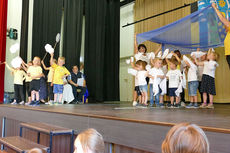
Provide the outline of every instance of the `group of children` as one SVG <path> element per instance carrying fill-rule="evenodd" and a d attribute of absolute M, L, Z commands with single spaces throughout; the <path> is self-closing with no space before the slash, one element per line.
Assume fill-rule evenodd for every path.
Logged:
<path fill-rule="evenodd" d="M 216 95 L 215 84 L 215 71 L 218 66 L 217 59 L 218 59 L 218 55 L 213 49 L 209 49 L 207 53 L 199 51 L 199 48 L 188 57 L 185 55 L 181 55 L 179 50 L 170 53 L 167 49 L 162 57 L 162 52 L 160 52 L 161 46 L 153 53 L 147 53 L 147 49 L 144 44 L 140 44 L 137 48 L 137 52 L 136 50 L 134 58 L 135 56 L 136 63 L 133 58 L 131 61 L 132 68 L 137 72 L 134 74 L 135 78 L 135 85 L 133 101 L 133 106 L 150 107 L 154 107 L 154 98 L 156 107 L 164 107 L 164 96 L 166 100 L 171 102 L 167 104 L 167 108 L 177 108 L 181 107 L 181 97 L 184 96 L 184 90 L 187 84 L 186 79 L 188 83 L 188 94 L 190 98 L 190 104 L 187 105 L 186 108 L 214 108 L 213 103 L 213 96 Z M 198 89 L 200 93 L 202 98 L 202 104 L 198 107 L 197 91 Z M 147 103 L 148 99 L 148 85 L 149 83 L 150 104 Z M 209 105 L 207 100 L 207 99 L 209 99 Z"/>
<path fill-rule="evenodd" d="M 45 102 L 43 98 L 41 97 L 42 95 L 41 87 L 40 82 L 41 84 L 41 78 L 45 77 L 44 76 L 41 64 L 43 65 L 44 69 L 49 71 L 48 76 L 48 93 L 49 103 L 46 104 L 55 104 L 53 103 L 62 104 L 63 102 L 63 91 L 65 82 L 63 81 L 66 77 L 70 75 L 70 72 L 63 66 L 65 63 L 65 58 L 63 57 L 59 57 L 57 62 L 54 58 L 53 59 L 54 54 L 50 54 L 51 58 L 50 59 L 50 63 L 51 67 L 46 67 L 43 61 L 41 61 L 40 57 L 35 57 L 34 56 L 33 61 L 27 63 L 27 64 L 23 61 L 20 67 L 16 68 L 11 67 L 5 62 L 7 68 L 11 71 L 14 76 L 14 93 L 15 91 L 14 101 L 10 104 L 19 104 L 32 105 L 34 106 L 39 105 L 40 101 Z M 27 91 L 28 97 L 28 101 L 26 104 L 24 101 L 25 97 L 23 87 L 23 83 L 25 79 L 26 92 Z M 46 82 L 45 85 L 46 87 Z"/>

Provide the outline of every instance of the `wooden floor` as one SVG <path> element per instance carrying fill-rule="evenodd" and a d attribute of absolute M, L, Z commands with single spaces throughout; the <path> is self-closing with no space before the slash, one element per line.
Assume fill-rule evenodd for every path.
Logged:
<path fill-rule="evenodd" d="M 230 133 L 230 104 L 215 104 L 215 109 L 190 109 L 182 108 L 178 109 L 158 108 L 144 108 L 132 107 L 131 103 L 123 102 L 107 102 L 102 104 L 86 104 L 82 105 L 78 104 L 78 105 L 74 104 L 56 105 L 51 106 L 47 105 L 40 105 L 39 107 L 35 107 L 16 105 L 0 105 L 0 107 L 11 107 L 21 109 L 28 109 L 41 111 L 58 113 L 74 115 L 108 119 L 126 121 L 131 122 L 135 122 L 151 124 L 174 125 L 175 123 L 188 122 L 197 124 L 208 130 L 220 130 L 225 132 Z"/>
<path fill-rule="evenodd" d="M 80 132 L 88 128 L 95 128 L 103 135 L 106 143 L 107 153 L 151 153 L 155 152 L 156 153 L 161 152 L 161 144 L 170 128 L 177 123 L 188 122 L 197 124 L 203 128 L 209 140 L 211 148 L 211 153 L 228 153 L 230 149 L 230 104 L 215 104 L 215 109 L 188 109 L 182 108 L 178 109 L 158 108 L 140 108 L 132 107 L 131 103 L 123 102 L 106 102 L 102 104 L 66 105 L 55 105 L 51 106 L 47 105 L 42 105 L 37 107 L 33 107 L 18 105 L 10 105 L 0 104 L 0 119 L 4 118 L 6 119 L 6 136 L 13 136 L 18 134 L 19 124 L 23 122 L 42 122 L 73 129 Z M 0 127 L 2 121 L 0 120 Z"/>

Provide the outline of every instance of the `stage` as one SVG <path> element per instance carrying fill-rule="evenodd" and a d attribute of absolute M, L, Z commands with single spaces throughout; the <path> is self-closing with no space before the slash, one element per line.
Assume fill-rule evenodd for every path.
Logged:
<path fill-rule="evenodd" d="M 131 103 L 123 102 L 107 102 L 103 104 L 66 105 L 54 105 L 52 106 L 42 105 L 38 107 L 33 107 L 17 105 L 0 105 L 0 114 L 1 118 L 6 117 L 6 136 L 14 135 L 18 135 L 17 127 L 20 122 L 42 122 L 74 129 L 77 133 L 87 128 L 95 128 L 103 135 L 106 142 L 106 152 L 124 153 L 152 152 L 161 153 L 161 144 L 167 132 L 175 123 L 188 122 L 197 124 L 203 128 L 209 139 L 211 148 L 211 153 L 220 153 L 229 152 L 230 148 L 229 141 L 230 143 L 230 105 L 226 104 L 215 104 L 215 109 L 188 109 L 182 108 L 178 109 L 158 108 L 144 108 L 132 107 Z"/>

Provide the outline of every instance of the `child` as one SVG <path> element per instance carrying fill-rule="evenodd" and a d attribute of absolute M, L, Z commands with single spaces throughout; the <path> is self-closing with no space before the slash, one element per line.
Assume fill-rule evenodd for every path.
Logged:
<path fill-rule="evenodd" d="M 171 104 L 169 103 L 167 107 L 169 108 L 173 108 L 174 101 L 174 97 L 176 97 L 176 103 L 174 107 L 177 108 L 179 108 L 179 97 L 177 97 L 175 92 L 179 86 L 180 80 L 182 79 L 182 75 L 179 69 L 177 69 L 178 61 L 176 60 L 170 60 L 169 64 L 170 70 L 167 72 L 166 77 L 169 81 L 169 93 Z"/>
<path fill-rule="evenodd" d="M 32 78 L 26 74 L 25 80 L 26 90 L 28 97 L 28 102 L 24 104 L 27 105 L 31 103 L 31 94 L 30 87 L 30 83 L 32 80 Z M 23 61 L 22 65 L 24 70 L 27 72 L 28 68 L 29 67 L 33 65 L 32 61 L 29 61 L 27 65 L 24 61 Z"/>
<path fill-rule="evenodd" d="M 104 153 L 105 151 L 105 147 L 103 138 L 101 134 L 94 129 L 87 129 L 79 134 L 76 139 L 74 143 L 74 149 L 75 147 L 74 153 Z"/>
<path fill-rule="evenodd" d="M 57 102 L 58 104 L 62 104 L 63 88 L 63 78 L 65 78 L 70 75 L 70 72 L 63 66 L 65 63 L 65 59 L 64 57 L 60 57 L 58 58 L 58 62 L 56 65 L 53 58 L 54 54 L 50 54 L 51 55 L 50 62 L 51 65 L 53 69 L 54 68 L 53 85 L 54 98 L 54 102 Z M 57 101 L 57 99 L 58 95 L 59 97 Z"/>
<path fill-rule="evenodd" d="M 203 75 L 202 77 L 201 88 L 201 92 L 203 92 L 203 99 L 204 101 L 203 104 L 199 107 L 204 108 L 214 108 L 213 103 L 213 96 L 216 95 L 215 84 L 215 71 L 217 66 L 218 68 L 218 63 L 216 61 L 218 58 L 218 54 L 209 50 L 207 56 L 207 60 L 209 61 L 200 62 L 196 60 L 196 64 L 199 65 L 204 65 Z M 209 101 L 210 101 L 208 105 L 207 104 L 207 96 L 209 96 Z"/>
<path fill-rule="evenodd" d="M 138 84 L 138 79 L 136 75 L 135 78 L 135 86 L 133 94 L 133 106 L 137 106 L 138 105 L 137 100 L 138 98 L 140 103 L 141 101 L 141 94 Z"/>
<path fill-rule="evenodd" d="M 162 144 L 162 153 L 209 153 L 210 148 L 209 147 L 209 142 L 204 132 L 201 128 L 194 124 L 185 123 L 181 123 L 177 125 L 176 125 L 170 129 L 170 130 L 167 134 L 165 139 Z"/>
<path fill-rule="evenodd" d="M 193 58 L 192 61 L 189 59 L 184 55 L 184 61 L 188 68 L 189 68 L 188 71 L 188 75 L 187 73 L 188 79 L 188 90 L 190 98 L 190 104 L 185 108 L 198 108 L 197 101 L 197 90 L 199 85 L 198 78 L 198 68 L 195 64 L 195 60 Z"/>
<path fill-rule="evenodd" d="M 164 77 L 164 74 L 161 68 L 162 66 L 162 59 L 158 58 L 155 58 L 154 61 L 154 68 L 150 69 L 149 73 L 150 83 L 149 81 L 150 87 L 150 107 L 153 107 L 154 101 L 153 102 L 154 96 L 154 94 L 156 94 L 155 99 L 155 101 L 156 107 L 160 107 L 164 106 L 163 103 L 160 103 L 159 105 L 160 94 L 161 94 L 160 90 L 162 89 L 159 88 L 159 84 L 157 85 L 159 89 L 158 91 L 160 92 L 156 93 L 154 93 L 154 84 L 154 83 L 159 82 L 160 84 L 161 79 L 165 78 Z"/>
<path fill-rule="evenodd" d="M 21 71 L 21 67 L 17 68 L 16 69 L 11 67 L 5 62 L 3 63 L 5 63 L 7 68 L 11 71 L 14 76 L 14 102 L 10 104 L 18 104 L 18 103 L 22 105 L 24 104 L 24 98 L 25 98 L 23 90 L 23 81 L 25 78 L 26 74 L 22 69 Z"/>
<path fill-rule="evenodd" d="M 136 62 L 136 64 L 135 66 L 133 62 L 131 62 L 132 67 L 138 71 L 136 75 L 138 81 L 138 85 L 141 93 L 141 101 L 138 103 L 145 105 L 143 106 L 147 106 L 147 92 L 148 88 L 146 78 L 148 75 L 148 73 L 145 68 L 147 64 L 146 62 L 142 61 L 140 61 L 140 60 Z"/>
<path fill-rule="evenodd" d="M 32 80 L 30 84 L 30 88 L 32 99 L 32 103 L 31 101 L 30 105 L 34 105 L 35 106 L 39 105 L 39 97 L 40 83 L 40 79 L 43 75 L 42 69 L 40 65 L 40 58 L 36 56 L 37 57 L 34 57 L 33 61 L 33 65 L 28 68 L 27 72 L 28 76 L 29 76 L 33 79 Z"/>
<path fill-rule="evenodd" d="M 54 99 L 53 89 L 53 85 L 52 81 L 53 83 L 54 68 L 50 67 L 46 67 L 46 64 L 45 66 L 44 61 L 41 62 L 43 67 L 45 70 L 49 70 L 47 78 L 49 79 L 47 79 L 48 85 L 48 94 L 49 102 L 47 103 L 52 103 Z M 53 59 L 53 61 L 56 65 L 57 63 L 56 59 Z M 51 63 L 50 64 L 51 66 Z"/>

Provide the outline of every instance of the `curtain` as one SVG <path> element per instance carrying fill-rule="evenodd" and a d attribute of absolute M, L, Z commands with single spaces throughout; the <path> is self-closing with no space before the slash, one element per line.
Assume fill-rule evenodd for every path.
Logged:
<path fill-rule="evenodd" d="M 82 34 L 82 29 L 83 9 L 83 0 L 68 0 L 64 1 L 64 26 L 63 45 L 63 55 L 66 59 L 66 63 L 65 66 L 70 70 L 71 70 L 71 66 L 76 65 L 78 65 L 79 67 L 80 59 L 81 44 Z"/>
<path fill-rule="evenodd" d="M 21 32 L 20 47 L 20 56 L 26 63 L 27 61 L 27 53 L 28 37 L 28 25 L 29 9 L 29 0 L 23 0 L 22 3 L 22 13 L 21 28 Z"/>
<path fill-rule="evenodd" d="M 61 29 L 61 21 L 63 5 L 63 0 L 34 0 L 33 24 L 33 28 L 32 49 L 32 57 L 37 56 L 41 57 L 41 58 L 45 55 L 46 51 L 45 52 L 44 46 L 47 44 L 54 46 L 56 38 L 57 33 L 60 33 Z M 58 44 L 55 50 L 55 58 L 57 58 L 59 54 L 59 44 Z M 48 55 L 45 61 L 46 65 L 49 65 L 49 55 Z"/>
<path fill-rule="evenodd" d="M 85 66 L 84 73 L 85 71 L 87 85 L 89 92 L 89 101 L 94 102 L 111 101 L 115 101 L 119 100 L 119 45 L 120 11 L 120 6 L 119 1 L 113 0 L 101 0 L 100 2 L 96 0 L 85 0 L 85 17 L 86 21 L 85 48 L 85 56 L 84 60 Z"/>
<path fill-rule="evenodd" d="M 0 61 L 3 62 L 5 61 L 6 47 L 6 38 L 7 22 L 7 2 L 9 1 L 5 0 L 1 0 L 0 3 Z M 5 67 L 4 65 L 0 65 L 0 79 L 1 77 L 0 82 L 0 102 L 3 102 L 4 94 L 4 79 Z"/>

